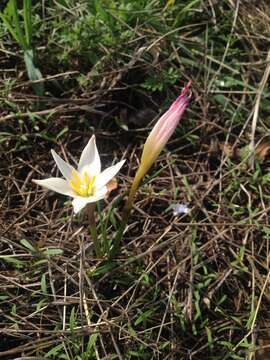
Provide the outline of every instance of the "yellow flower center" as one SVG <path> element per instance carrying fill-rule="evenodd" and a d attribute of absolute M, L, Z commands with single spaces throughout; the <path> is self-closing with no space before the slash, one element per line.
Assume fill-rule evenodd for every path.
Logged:
<path fill-rule="evenodd" d="M 69 183 L 73 190 L 79 195 L 85 197 L 90 196 L 94 194 L 95 188 L 94 183 L 96 178 L 96 174 L 90 177 L 86 171 L 85 171 L 81 174 L 80 175 L 77 171 L 73 170 L 72 173 L 72 177 Z"/>

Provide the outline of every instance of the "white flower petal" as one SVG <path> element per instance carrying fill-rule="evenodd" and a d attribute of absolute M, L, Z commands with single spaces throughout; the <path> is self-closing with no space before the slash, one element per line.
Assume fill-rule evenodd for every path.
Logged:
<path fill-rule="evenodd" d="M 95 185 L 97 189 L 101 189 L 104 186 L 118 173 L 120 169 L 123 165 L 125 161 L 124 159 L 116 164 L 106 169 L 101 173 L 98 175 L 95 181 Z"/>
<path fill-rule="evenodd" d="M 182 214 L 188 214 L 190 210 L 189 209 L 187 205 L 186 204 L 182 204 L 178 203 L 172 206 L 173 214 L 175 216 Z"/>
<path fill-rule="evenodd" d="M 101 170 L 101 166 L 99 154 L 96 145 L 95 136 L 93 135 L 86 146 L 82 152 L 79 163 L 78 167 L 78 171 L 81 173 L 85 170 L 88 172 L 89 176 L 95 175 L 99 174 Z"/>
<path fill-rule="evenodd" d="M 64 177 L 68 180 L 70 180 L 72 177 L 72 171 L 75 170 L 73 167 L 66 162 L 53 150 L 51 150 L 51 152 L 55 162 L 56 162 L 57 166 Z"/>
<path fill-rule="evenodd" d="M 56 192 L 62 194 L 67 195 L 72 197 L 76 196 L 76 195 L 69 185 L 67 181 L 63 179 L 59 178 L 52 177 L 52 178 L 45 179 L 41 180 L 33 180 L 33 182 L 48 189 Z"/>
<path fill-rule="evenodd" d="M 105 197 L 107 190 L 105 186 L 104 188 L 96 192 L 95 196 L 86 197 L 76 196 L 72 202 L 75 214 L 76 214 L 80 211 L 89 203 L 97 202 L 98 201 Z"/>

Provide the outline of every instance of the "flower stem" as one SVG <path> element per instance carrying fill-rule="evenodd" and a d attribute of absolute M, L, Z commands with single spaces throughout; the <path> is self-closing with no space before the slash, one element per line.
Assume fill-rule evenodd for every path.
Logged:
<path fill-rule="evenodd" d="M 109 253 L 109 256 L 108 256 L 110 260 L 117 254 L 120 248 L 120 244 L 123 236 L 124 231 L 126 227 L 130 212 L 131 208 L 130 209 L 128 212 L 125 211 L 121 222 L 113 241 L 113 245 L 112 248 Z"/>
<path fill-rule="evenodd" d="M 132 184 L 125 207 L 124 217 L 129 217 L 133 204 L 135 194 L 139 187 L 142 179 L 146 172 L 142 169 L 141 164 L 135 175 L 135 177 Z"/>
<path fill-rule="evenodd" d="M 122 220 L 116 234 L 113 242 L 113 246 L 109 254 L 109 258 L 112 259 L 118 252 L 120 248 L 120 244 L 123 236 L 123 234 L 126 228 L 127 224 L 132 208 L 135 194 L 140 184 L 142 177 L 141 172 L 137 171 L 126 203 L 124 209 Z"/>
<path fill-rule="evenodd" d="M 102 252 L 98 239 L 97 231 L 96 226 L 95 218 L 94 213 L 95 207 L 95 203 L 89 203 L 86 208 L 89 224 L 89 228 L 93 242 L 94 247 L 95 251 L 97 257 L 100 258 L 102 257 Z"/>

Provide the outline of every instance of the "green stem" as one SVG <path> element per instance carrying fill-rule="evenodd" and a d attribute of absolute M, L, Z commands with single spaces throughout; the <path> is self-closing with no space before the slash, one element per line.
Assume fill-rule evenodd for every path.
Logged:
<path fill-rule="evenodd" d="M 137 172 L 133 181 L 131 189 L 125 206 L 122 220 L 113 241 L 113 246 L 111 250 L 109 255 L 109 259 L 111 259 L 119 252 L 120 246 L 121 241 L 130 215 L 134 199 L 135 194 L 140 184 L 143 175 L 139 168 Z"/>
<path fill-rule="evenodd" d="M 94 213 L 95 207 L 95 203 L 91 203 L 87 205 L 87 209 L 86 207 L 89 223 L 89 227 L 96 255 L 98 258 L 102 258 L 102 252 L 98 239 L 98 237 L 96 225 Z"/>
<path fill-rule="evenodd" d="M 118 253 L 120 246 L 121 241 L 123 236 L 124 231 L 126 227 L 130 211 L 129 213 L 127 213 L 125 212 L 123 217 L 122 220 L 122 221 L 113 241 L 113 246 L 110 252 L 109 253 L 109 260 L 110 260 Z"/>
<path fill-rule="evenodd" d="M 93 242 L 94 248 L 95 248 L 95 252 L 97 257 L 100 258 L 102 257 L 102 253 L 98 239 L 97 233 L 96 224 L 90 224 L 90 226 L 89 227 Z"/>

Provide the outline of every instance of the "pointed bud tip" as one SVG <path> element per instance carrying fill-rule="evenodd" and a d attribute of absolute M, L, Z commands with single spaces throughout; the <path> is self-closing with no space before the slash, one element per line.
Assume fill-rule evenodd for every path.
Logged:
<path fill-rule="evenodd" d="M 190 88 L 192 84 L 192 80 L 189 80 L 189 81 L 182 90 L 181 92 L 181 96 L 183 96 L 187 97 L 188 100 L 190 100 L 192 96 L 192 92 Z"/>
<path fill-rule="evenodd" d="M 180 94 L 172 104 L 170 108 L 170 110 L 172 110 L 179 106 L 180 104 L 183 105 L 187 106 L 192 96 L 192 92 L 190 89 L 191 84 L 192 86 L 192 81 L 190 80 L 184 87 L 182 90 Z"/>

